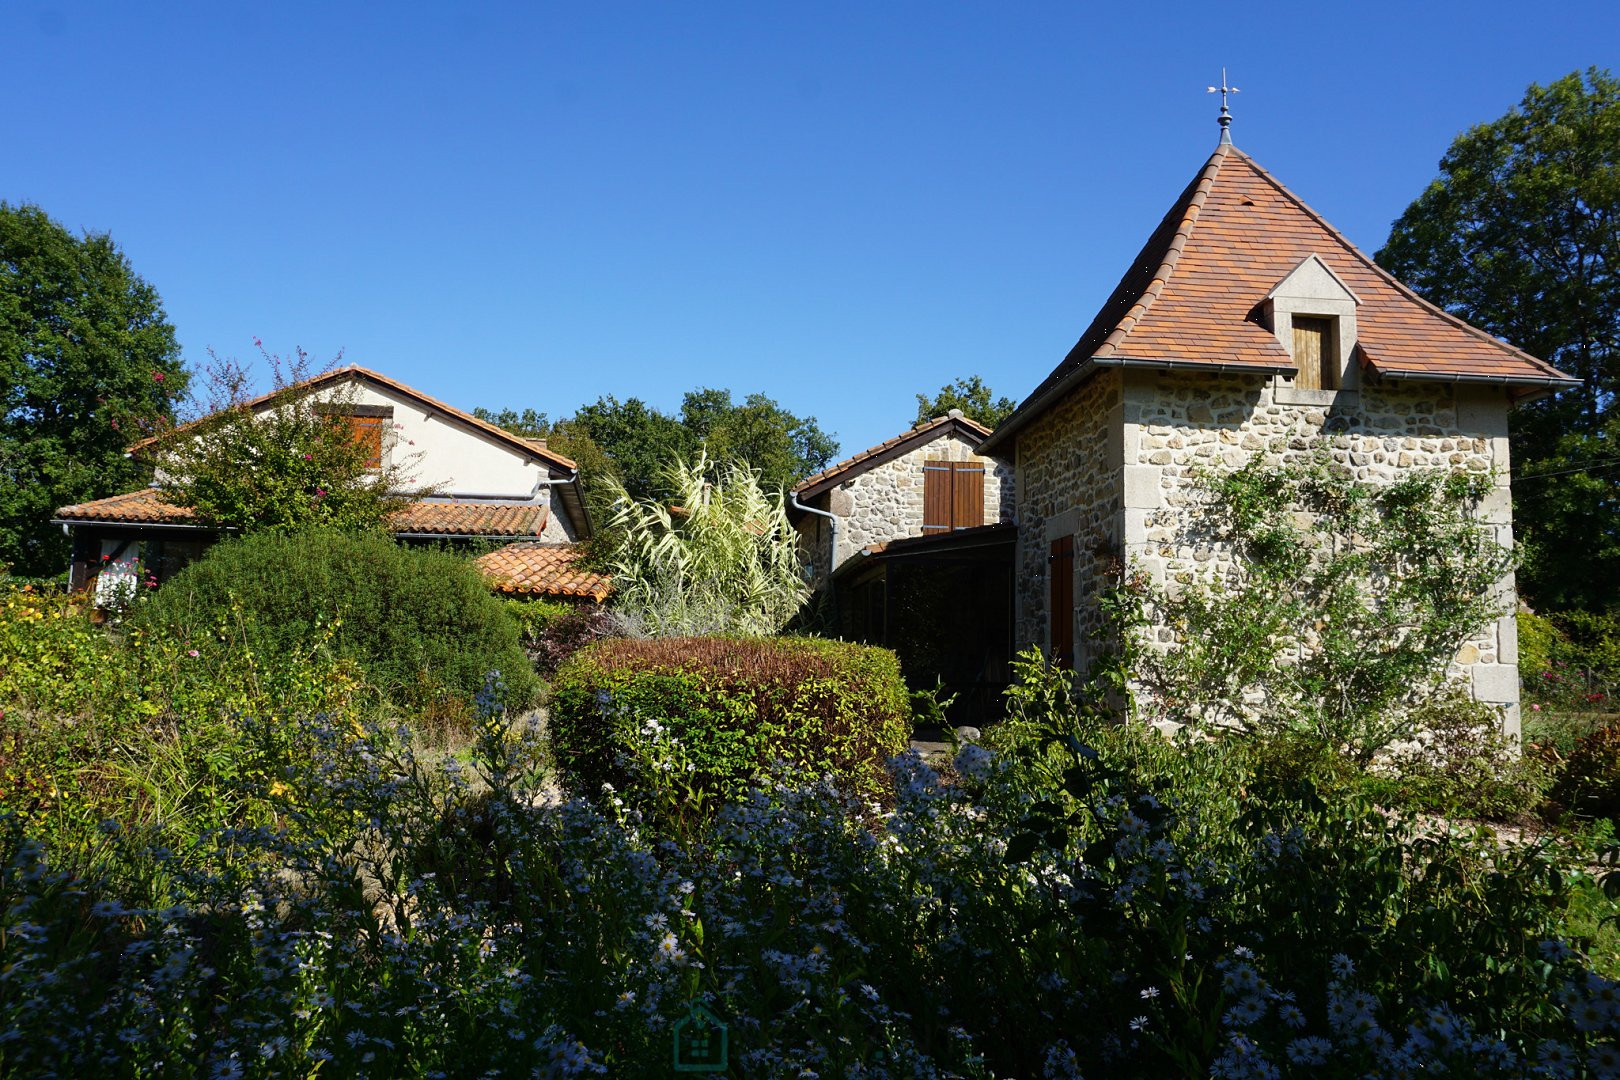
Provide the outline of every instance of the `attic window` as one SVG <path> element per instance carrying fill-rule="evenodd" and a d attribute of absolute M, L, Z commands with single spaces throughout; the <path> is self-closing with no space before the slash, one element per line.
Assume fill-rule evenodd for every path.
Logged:
<path fill-rule="evenodd" d="M 365 469 L 380 470 L 382 462 L 385 430 L 391 428 L 394 411 L 393 406 L 321 403 L 315 410 L 337 426 L 347 429 L 348 436 L 360 446 L 365 454 Z"/>
<path fill-rule="evenodd" d="M 1296 315 L 1292 316 L 1292 356 L 1298 371 L 1293 384 L 1297 389 L 1323 390 L 1339 389 L 1339 366 L 1334 347 L 1334 320 L 1328 317 Z"/>

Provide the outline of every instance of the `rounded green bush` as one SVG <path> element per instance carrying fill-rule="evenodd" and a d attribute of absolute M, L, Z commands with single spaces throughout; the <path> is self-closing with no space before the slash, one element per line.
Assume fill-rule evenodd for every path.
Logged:
<path fill-rule="evenodd" d="M 317 529 L 291 532 L 266 532 L 222 541 L 137 606 L 132 619 L 147 634 L 167 634 L 200 650 L 214 650 L 230 635 L 241 634 L 255 655 L 269 657 L 320 646 L 359 664 L 371 682 L 391 700 L 419 705 L 446 689 L 471 699 L 492 669 L 502 673 L 509 704 L 520 708 L 533 702 L 540 684 L 521 647 L 516 624 L 468 560 L 446 550 L 405 547 L 381 533 L 351 533 Z"/>
<path fill-rule="evenodd" d="M 635 756 L 651 721 L 672 739 L 692 771 L 689 781 L 695 789 L 722 795 L 732 793 L 778 759 L 829 774 L 853 790 L 878 794 L 886 784 L 885 762 L 906 747 L 911 727 L 907 693 L 894 652 L 882 648 L 816 639 L 693 637 L 645 640 L 609 639 L 586 647 L 559 668 L 553 682 L 550 723 L 553 748 L 563 780 L 580 794 L 596 794 L 604 783 L 625 784 L 628 775 L 620 760 Z"/>

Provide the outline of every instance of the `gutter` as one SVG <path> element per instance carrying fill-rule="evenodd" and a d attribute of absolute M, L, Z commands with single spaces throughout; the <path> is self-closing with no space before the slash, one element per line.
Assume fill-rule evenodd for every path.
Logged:
<path fill-rule="evenodd" d="M 1547 377 L 1531 378 L 1456 373 L 1440 377 L 1431 373 L 1379 370 L 1374 364 L 1374 371 L 1384 380 L 1504 386 L 1510 389 L 1516 386 L 1532 387 L 1531 391 L 1512 399 L 1517 404 L 1541 399 L 1559 391 L 1576 388 L 1584 384 L 1577 379 Z"/>
<path fill-rule="evenodd" d="M 836 558 L 838 535 L 838 516 L 828 511 L 821 510 L 802 504 L 799 500 L 797 490 L 790 493 L 790 503 L 795 509 L 830 520 L 831 545 L 830 549 L 828 579 L 829 585 L 838 566 Z"/>

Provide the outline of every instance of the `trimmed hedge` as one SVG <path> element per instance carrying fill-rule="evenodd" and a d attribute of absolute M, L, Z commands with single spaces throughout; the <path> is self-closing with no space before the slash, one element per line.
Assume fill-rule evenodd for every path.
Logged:
<path fill-rule="evenodd" d="M 911 728 L 907 694 L 896 655 L 887 649 L 818 639 L 692 637 L 645 640 L 610 639 L 587 646 L 559 668 L 554 679 L 550 721 L 552 744 L 564 782 L 579 794 L 595 795 L 606 782 L 622 788 L 630 777 L 620 756 L 641 746 L 648 721 L 656 721 L 678 744 L 695 788 L 723 796 L 735 792 L 775 761 L 782 760 L 827 773 L 853 790 L 876 794 L 887 784 L 886 761 L 906 747 Z"/>
<path fill-rule="evenodd" d="M 355 661 L 378 689 L 395 702 L 421 705 L 446 688 L 471 701 L 490 670 L 500 670 L 511 706 L 525 707 L 537 697 L 540 683 L 520 645 L 517 625 L 468 559 L 443 549 L 403 547 L 384 534 L 314 529 L 291 532 L 267 532 L 222 541 L 133 608 L 132 619 L 145 632 L 166 635 L 208 654 L 222 650 L 222 634 L 241 632 L 254 655 L 283 656 L 324 642 L 335 656 Z"/>

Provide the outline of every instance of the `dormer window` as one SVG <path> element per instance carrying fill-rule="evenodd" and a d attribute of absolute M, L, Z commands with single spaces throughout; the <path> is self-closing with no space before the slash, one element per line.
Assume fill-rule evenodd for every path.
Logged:
<path fill-rule="evenodd" d="M 1356 389 L 1356 373 L 1350 362 L 1355 353 L 1357 330 L 1357 309 L 1361 301 L 1323 259 L 1310 254 L 1270 291 L 1263 304 L 1263 313 L 1277 339 L 1297 370 L 1292 378 L 1279 378 L 1277 385 L 1279 403 L 1319 405 L 1330 404 L 1336 391 Z"/>

